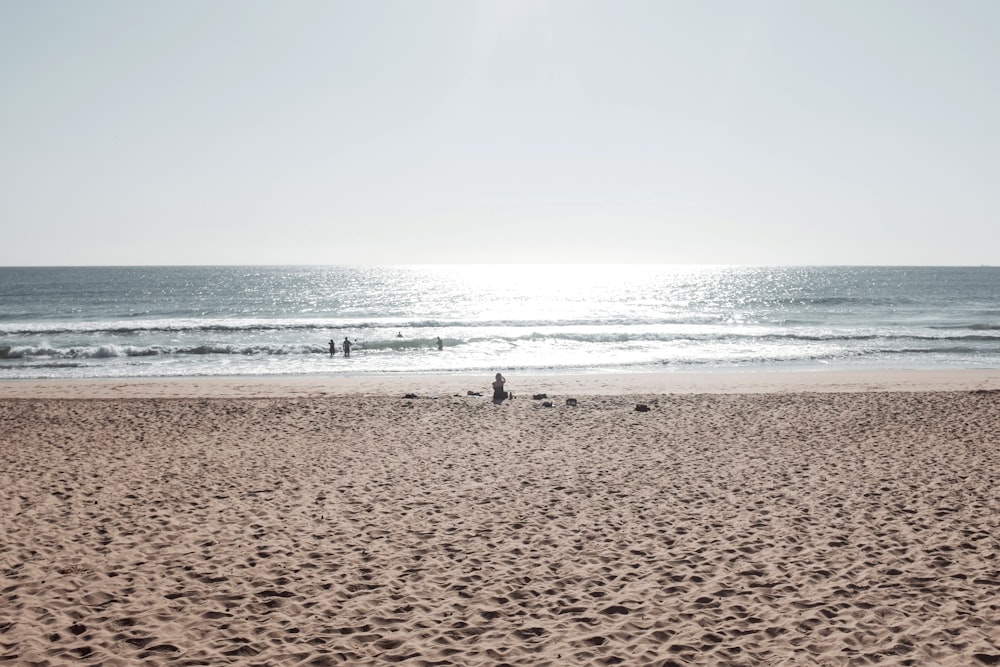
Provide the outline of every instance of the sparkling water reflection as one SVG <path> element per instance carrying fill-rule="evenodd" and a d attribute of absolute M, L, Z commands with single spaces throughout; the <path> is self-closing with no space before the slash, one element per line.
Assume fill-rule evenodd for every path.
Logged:
<path fill-rule="evenodd" d="M 497 369 L 576 372 L 835 366 L 996 367 L 1000 354 L 1000 270 L 992 268 L 876 267 L 448 266 L 398 267 L 164 267 L 0 269 L 0 378 L 419 372 L 483 372 Z M 327 341 L 348 337 L 358 342 L 351 359 L 329 359 Z M 438 335 L 445 341 L 443 352 L 435 348 Z"/>

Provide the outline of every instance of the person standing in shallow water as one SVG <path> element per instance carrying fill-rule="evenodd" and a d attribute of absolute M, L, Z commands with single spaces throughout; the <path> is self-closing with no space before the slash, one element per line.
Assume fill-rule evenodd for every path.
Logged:
<path fill-rule="evenodd" d="M 498 403 L 501 402 L 507 398 L 507 393 L 504 388 L 506 380 L 500 373 L 496 373 L 495 380 L 492 384 L 493 390 L 493 401 Z"/>
<path fill-rule="evenodd" d="M 438 351 L 443 350 L 443 343 L 441 338 L 437 336 L 437 347 Z"/>
<path fill-rule="evenodd" d="M 346 357 L 350 357 L 350 352 L 352 344 L 346 336 L 343 343 L 344 355 Z"/>
<path fill-rule="evenodd" d="M 336 350 L 336 345 L 333 339 L 330 339 L 329 344 L 329 351 L 330 357 L 334 357 Z"/>

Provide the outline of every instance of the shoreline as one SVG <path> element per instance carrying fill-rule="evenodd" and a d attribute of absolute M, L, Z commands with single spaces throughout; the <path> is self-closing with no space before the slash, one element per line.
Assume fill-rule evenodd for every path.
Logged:
<path fill-rule="evenodd" d="M 582 374 L 529 374 L 508 376 L 508 387 L 518 398 L 528 398 L 535 393 L 621 396 L 677 394 L 744 394 L 775 393 L 1000 391 L 1000 369 L 905 370 L 901 369 L 851 370 L 781 370 Z M 23 398 L 53 399 L 60 398 L 95 399 L 137 398 L 254 398 L 342 396 L 346 395 L 387 396 L 410 393 L 425 397 L 432 396 L 465 395 L 471 391 L 489 393 L 490 375 L 399 375 L 370 376 L 243 376 L 16 380 L 0 380 L 0 399 Z"/>

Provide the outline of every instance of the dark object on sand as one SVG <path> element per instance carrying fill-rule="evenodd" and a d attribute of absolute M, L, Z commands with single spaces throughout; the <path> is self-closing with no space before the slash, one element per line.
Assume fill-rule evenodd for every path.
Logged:
<path fill-rule="evenodd" d="M 483 394 L 484 393 L 480 392 L 469 390 L 467 393 L 468 396 L 482 396 Z"/>
<path fill-rule="evenodd" d="M 650 411 L 650 408 L 645 404 L 637 404 L 635 408 L 635 411 L 640 412 L 646 412 Z"/>
<path fill-rule="evenodd" d="M 408 393 L 404 395 L 404 398 L 409 399 L 413 399 L 418 398 L 418 395 L 413 393 Z"/>
<path fill-rule="evenodd" d="M 566 405 L 569 406 L 577 406 L 578 403 L 576 398 L 570 398 L 566 400 Z"/>
<path fill-rule="evenodd" d="M 541 403 L 542 407 L 550 408 L 553 407 L 553 403 L 550 401 L 544 401 Z"/>
<path fill-rule="evenodd" d="M 545 399 L 547 398 L 547 394 L 543 393 L 539 393 L 541 394 L 535 394 L 531 397 L 535 400 L 540 400 Z"/>
<path fill-rule="evenodd" d="M 509 398 L 508 393 L 504 388 L 506 380 L 501 373 L 496 373 L 494 382 L 492 382 L 493 396 L 493 400 L 495 403 L 499 403 L 508 398 Z"/>

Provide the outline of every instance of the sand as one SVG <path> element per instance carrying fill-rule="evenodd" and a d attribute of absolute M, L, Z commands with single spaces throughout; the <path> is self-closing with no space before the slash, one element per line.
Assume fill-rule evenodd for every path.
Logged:
<path fill-rule="evenodd" d="M 501 405 L 467 393 L 469 382 L 453 378 L 405 379 L 419 398 L 404 399 L 395 380 L 368 385 L 340 379 L 251 383 L 236 379 L 196 382 L 0 383 L 0 663 L 19 665 L 955 665 L 1000 664 L 1000 394 L 995 373 L 970 373 L 960 382 L 923 375 L 811 379 L 688 380 L 688 391 L 640 393 L 635 382 L 511 378 L 518 397 Z M 553 408 L 529 397 L 546 390 Z"/>
<path fill-rule="evenodd" d="M 510 376 L 509 388 L 522 397 L 538 393 L 553 393 L 565 395 L 616 395 L 698 393 L 767 393 L 889 391 L 896 392 L 1000 389 L 1000 369 L 926 370 L 897 370 L 763 371 L 725 372 L 611 373 Z M 413 393 L 429 396 L 490 390 L 491 377 L 446 376 L 397 374 L 348 377 L 339 376 L 257 377 L 224 377 L 31 381 L 0 381 L 0 398 L 71 398 L 164 397 L 180 398 L 317 397 L 351 395 L 380 396 Z"/>

